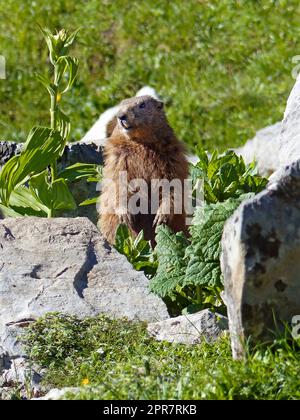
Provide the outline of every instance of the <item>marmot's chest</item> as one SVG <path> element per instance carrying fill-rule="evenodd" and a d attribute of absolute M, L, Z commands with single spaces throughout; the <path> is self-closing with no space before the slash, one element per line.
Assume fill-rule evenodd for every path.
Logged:
<path fill-rule="evenodd" d="M 149 181 L 153 179 L 163 179 L 167 176 L 170 159 L 171 157 L 166 156 L 161 152 L 152 148 L 146 146 L 140 145 L 132 150 L 126 151 L 124 158 L 126 162 L 126 165 L 129 179 L 136 179 L 140 178 Z"/>

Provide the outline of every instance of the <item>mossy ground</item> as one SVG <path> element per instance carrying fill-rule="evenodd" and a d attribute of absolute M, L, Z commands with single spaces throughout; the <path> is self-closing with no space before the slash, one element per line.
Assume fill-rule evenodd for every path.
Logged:
<path fill-rule="evenodd" d="M 129 2 L 122 0 L 71 0 L 35 1 L 8 0 L 0 2 L 1 27 L 0 36 L 1 54 L 7 58 L 7 80 L 0 80 L 0 139 L 23 141 L 32 125 L 37 123 L 48 123 L 49 103 L 47 95 L 34 76 L 35 71 L 46 73 L 48 68 L 45 43 L 36 26 L 37 22 L 52 29 L 64 27 L 69 30 L 82 27 L 74 53 L 80 59 L 80 76 L 73 93 L 65 98 L 64 109 L 71 115 L 72 127 L 72 139 L 77 140 L 83 135 L 103 111 L 125 97 L 131 96 L 146 83 L 155 88 L 166 102 L 168 116 L 178 136 L 191 145 L 202 145 L 209 149 L 217 147 L 221 150 L 227 147 L 239 145 L 252 136 L 256 130 L 281 119 L 288 94 L 294 82 L 291 73 L 295 65 L 291 59 L 300 53 L 300 3 L 296 0 L 221 1 L 217 0 L 197 1 L 133 0 Z"/>
<path fill-rule="evenodd" d="M 225 336 L 212 345 L 206 343 L 190 346 L 156 342 L 148 336 L 145 325 L 141 323 L 132 323 L 125 320 L 112 321 L 103 316 L 93 319 L 81 321 L 76 318 L 53 314 L 39 320 L 29 331 L 27 342 L 32 359 L 49 368 L 43 383 L 53 387 L 78 386 L 82 389 L 76 394 L 67 396 L 71 399 L 288 399 L 300 399 L 300 353 L 296 342 L 289 344 L 285 338 L 275 341 L 272 347 L 252 351 L 246 362 L 232 361 L 229 338 Z"/>

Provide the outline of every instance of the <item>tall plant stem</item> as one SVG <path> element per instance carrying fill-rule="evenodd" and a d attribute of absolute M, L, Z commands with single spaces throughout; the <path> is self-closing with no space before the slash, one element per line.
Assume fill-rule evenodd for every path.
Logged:
<path fill-rule="evenodd" d="M 57 127 L 57 105 L 58 83 L 58 78 L 57 65 L 54 65 L 54 92 L 50 95 L 51 99 L 50 111 L 51 123 L 51 129 L 56 131 Z M 51 184 L 55 181 L 57 174 L 57 165 L 56 161 L 52 162 L 50 169 L 51 171 Z M 54 209 L 52 209 L 49 213 L 48 217 L 54 217 Z"/>

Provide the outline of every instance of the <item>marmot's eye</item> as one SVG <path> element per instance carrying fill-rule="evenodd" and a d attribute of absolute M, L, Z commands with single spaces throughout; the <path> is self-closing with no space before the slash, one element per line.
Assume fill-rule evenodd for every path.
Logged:
<path fill-rule="evenodd" d="M 146 105 L 145 102 L 142 102 L 139 106 L 139 108 L 142 108 L 140 109 L 145 108 Z"/>

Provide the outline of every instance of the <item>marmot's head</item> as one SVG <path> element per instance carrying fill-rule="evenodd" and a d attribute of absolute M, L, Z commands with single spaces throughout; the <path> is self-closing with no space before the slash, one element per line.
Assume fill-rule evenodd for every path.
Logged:
<path fill-rule="evenodd" d="M 127 99 L 121 102 L 117 116 L 117 123 L 120 130 L 130 136 L 145 130 L 150 131 L 160 126 L 167 121 L 166 120 L 163 108 L 163 103 L 150 96 L 141 96 Z"/>

